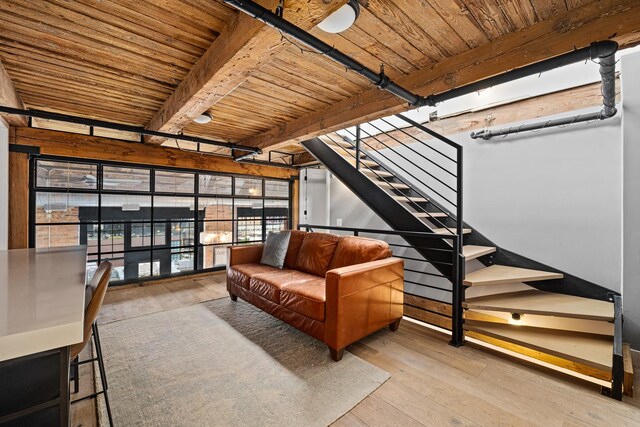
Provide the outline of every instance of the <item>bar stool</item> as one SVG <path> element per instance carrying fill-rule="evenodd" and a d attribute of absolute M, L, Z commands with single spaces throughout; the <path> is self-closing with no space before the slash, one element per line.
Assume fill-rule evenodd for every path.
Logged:
<path fill-rule="evenodd" d="M 82 342 L 75 345 L 70 348 L 70 357 L 75 391 L 77 394 L 79 387 L 79 365 L 87 363 L 97 362 L 100 374 L 102 386 L 102 390 L 95 392 L 71 402 L 72 404 L 83 400 L 95 398 L 100 394 L 104 395 L 105 402 L 110 426 L 113 427 L 113 423 L 109 400 L 107 391 L 108 387 L 101 346 L 98 327 L 96 319 L 101 308 L 108 286 L 112 270 L 112 264 L 107 261 L 103 261 L 99 266 L 87 288 L 87 293 L 85 300 L 84 333 Z M 78 356 L 92 337 L 96 351 L 96 357 L 81 361 L 78 360 Z"/>

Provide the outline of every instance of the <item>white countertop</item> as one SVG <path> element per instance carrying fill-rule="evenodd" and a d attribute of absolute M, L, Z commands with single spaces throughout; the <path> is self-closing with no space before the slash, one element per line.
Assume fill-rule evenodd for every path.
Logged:
<path fill-rule="evenodd" d="M 78 343 L 83 340 L 84 295 L 87 253 L 86 245 L 71 247 L 44 249 L 25 249 L 0 251 L 0 361 L 6 360 Z"/>

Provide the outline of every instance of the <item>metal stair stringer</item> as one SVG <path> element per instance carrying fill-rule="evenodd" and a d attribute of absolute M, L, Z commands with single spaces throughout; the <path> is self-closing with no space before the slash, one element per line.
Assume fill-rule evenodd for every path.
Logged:
<path fill-rule="evenodd" d="M 383 220 L 394 230 L 424 232 L 434 232 L 426 224 L 406 209 L 388 193 L 378 186 L 346 160 L 318 138 L 302 141 L 301 145 L 308 151 Z M 429 261 L 435 261 L 431 265 L 444 275 L 449 277 L 452 273 L 452 266 L 446 264 L 450 262 L 451 245 L 443 239 L 428 240 L 412 237 L 403 238 L 422 256 Z"/>

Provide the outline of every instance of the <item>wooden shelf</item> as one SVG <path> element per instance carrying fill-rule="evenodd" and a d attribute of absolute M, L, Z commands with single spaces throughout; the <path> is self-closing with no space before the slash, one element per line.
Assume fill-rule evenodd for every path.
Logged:
<path fill-rule="evenodd" d="M 467 275 L 464 281 L 465 285 L 470 286 L 500 284 L 526 282 L 559 279 L 563 278 L 563 274 L 550 272 L 498 265 L 493 265 L 488 267 L 481 269 Z"/>
<path fill-rule="evenodd" d="M 606 321 L 612 321 L 614 314 L 613 304 L 609 302 L 536 290 L 467 299 L 463 304 L 463 308 L 496 311 L 504 311 L 512 313 L 532 314 Z"/>
<path fill-rule="evenodd" d="M 472 260 L 480 257 L 486 255 L 496 252 L 496 247 L 481 246 L 471 245 L 464 245 L 463 248 L 463 254 L 466 261 Z"/>
<path fill-rule="evenodd" d="M 483 325 L 465 324 L 465 329 L 485 335 L 573 361 L 605 371 L 610 371 L 612 366 L 612 358 L 613 344 L 611 338 L 595 336 L 573 332 L 558 331 L 520 326 L 495 324 L 491 325 Z"/>

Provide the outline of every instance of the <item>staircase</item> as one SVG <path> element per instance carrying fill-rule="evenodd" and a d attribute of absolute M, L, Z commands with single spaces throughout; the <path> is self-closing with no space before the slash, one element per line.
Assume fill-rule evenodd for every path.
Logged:
<path fill-rule="evenodd" d="M 630 352 L 622 346 L 621 298 L 602 287 L 500 248 L 462 221 L 462 147 L 405 116 L 398 115 L 302 142 L 304 147 L 394 230 L 436 234 L 442 239 L 424 239 L 405 237 L 406 244 L 391 245 L 415 250 L 432 268 L 432 272 L 407 268 L 407 272 L 428 274 L 421 282 L 404 281 L 420 287 L 420 292 L 405 292 L 405 315 L 452 330 L 452 345 L 461 345 L 466 340 L 529 360 L 534 359 L 549 367 L 576 373 L 602 385 L 604 393 L 618 399 L 632 392 L 632 373 L 623 366 L 630 366 Z M 451 302 L 428 296 L 434 290 L 451 292 Z M 450 289 L 441 286 L 438 277 L 450 281 Z"/>

